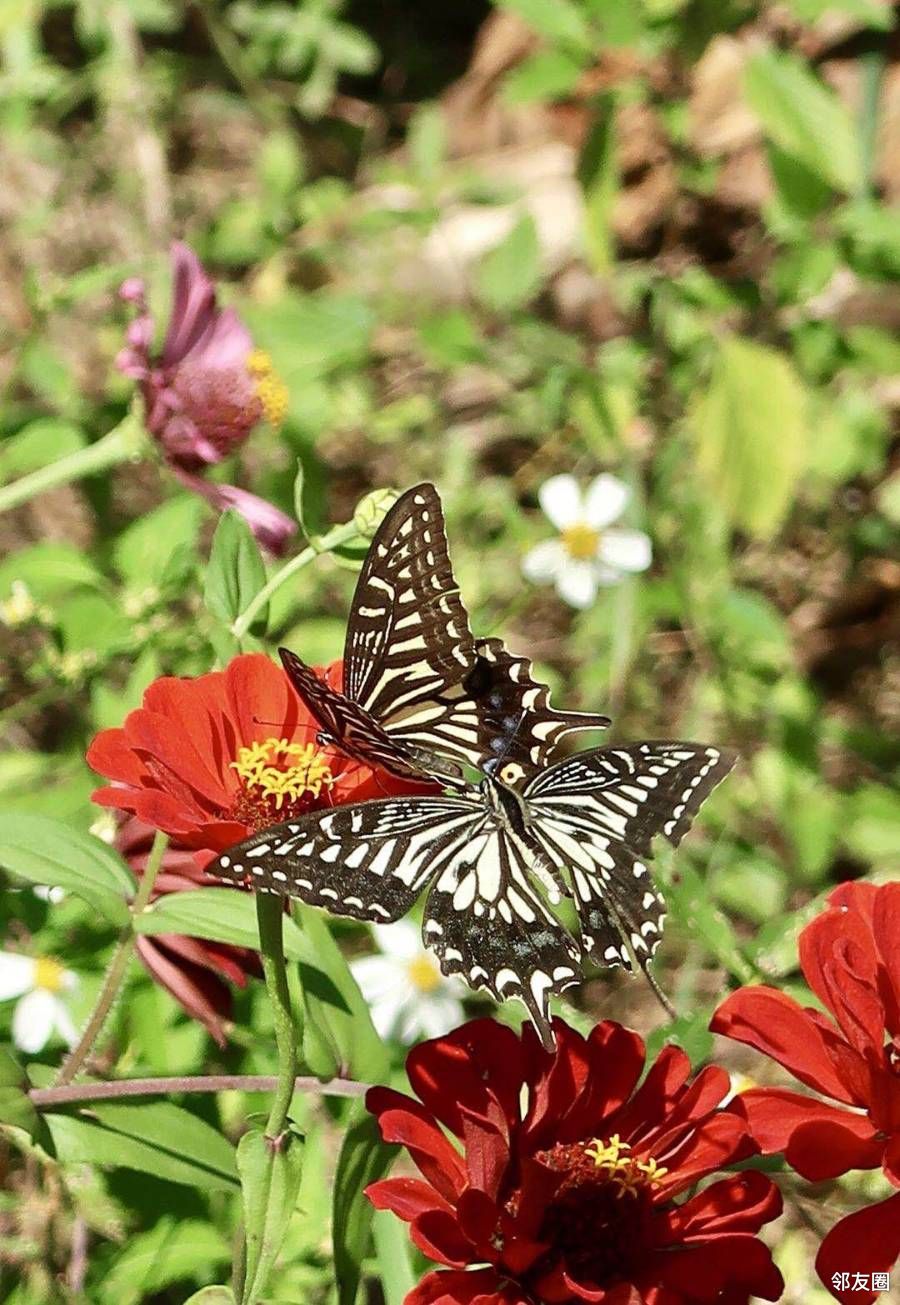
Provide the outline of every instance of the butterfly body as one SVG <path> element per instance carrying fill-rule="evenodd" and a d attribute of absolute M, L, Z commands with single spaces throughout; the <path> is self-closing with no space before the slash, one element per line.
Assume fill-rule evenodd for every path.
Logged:
<path fill-rule="evenodd" d="M 408 913 L 424 888 L 423 940 L 437 955 L 444 974 L 461 974 L 472 987 L 486 989 L 499 1000 L 517 996 L 525 1003 L 546 1044 L 550 1044 L 549 998 L 579 981 L 584 960 L 633 969 L 633 958 L 645 971 L 660 937 L 666 907 L 652 882 L 647 863 L 655 834 L 679 843 L 701 801 L 731 768 L 734 757 L 703 745 L 667 741 L 606 748 L 580 753 L 530 775 L 518 791 L 491 777 L 452 793 L 382 799 L 314 813 L 261 832 L 220 857 L 207 872 L 234 883 L 296 897 L 337 914 L 388 924 Z M 550 909 L 571 897 L 579 917 L 579 937 L 573 937 Z"/>

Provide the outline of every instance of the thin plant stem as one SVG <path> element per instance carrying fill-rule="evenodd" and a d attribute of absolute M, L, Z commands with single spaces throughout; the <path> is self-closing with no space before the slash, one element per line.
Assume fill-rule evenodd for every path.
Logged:
<path fill-rule="evenodd" d="M 275 1144 L 285 1130 L 297 1071 L 297 1032 L 292 1012 L 283 945 L 283 899 L 275 894 L 259 893 L 256 898 L 261 957 L 265 980 L 272 1008 L 278 1060 L 278 1072 L 275 1090 L 266 1127 L 266 1138 Z"/>
<path fill-rule="evenodd" d="M 96 1101 L 117 1100 L 154 1095 L 167 1095 L 181 1093 L 213 1093 L 222 1091 L 273 1092 L 279 1087 L 279 1077 L 271 1075 L 207 1075 L 129 1079 L 107 1082 L 83 1083 L 31 1090 L 28 1095 L 33 1104 L 40 1109 Z M 296 1076 L 291 1090 L 313 1094 L 352 1098 L 364 1096 L 370 1085 L 359 1081 L 338 1078 L 324 1081 L 308 1076 Z"/>
<path fill-rule="evenodd" d="M 131 414 L 99 440 L 0 488 L 0 513 L 10 510 L 55 487 L 108 470 L 116 465 L 139 458 L 146 448 L 147 438 L 136 416 Z"/>
<path fill-rule="evenodd" d="M 53 1086 L 59 1088 L 70 1084 L 83 1067 L 99 1036 L 118 995 L 127 972 L 136 942 L 132 919 L 145 911 L 168 844 L 168 836 L 157 830 L 146 865 L 130 908 L 132 917 L 120 936 L 94 1008 L 77 1043 L 62 1065 Z"/>
<path fill-rule="evenodd" d="M 236 618 L 231 627 L 231 632 L 236 639 L 241 639 L 247 634 L 256 617 L 266 606 L 271 598 L 286 582 L 312 562 L 321 553 L 328 552 L 360 537 L 360 529 L 351 521 L 335 527 L 282 566 L 257 593 L 242 613 Z"/>

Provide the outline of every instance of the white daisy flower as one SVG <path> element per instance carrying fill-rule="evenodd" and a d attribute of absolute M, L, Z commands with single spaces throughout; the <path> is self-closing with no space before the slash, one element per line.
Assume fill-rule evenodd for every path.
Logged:
<path fill-rule="evenodd" d="M 561 598 L 575 608 L 586 608 L 592 603 L 600 586 L 611 586 L 621 581 L 625 574 L 641 572 L 649 568 L 652 558 L 651 541 L 643 531 L 611 525 L 621 516 L 630 498 L 630 490 L 621 480 L 609 474 L 599 475 L 583 493 L 573 475 L 561 474 L 548 479 L 540 488 L 539 499 L 543 511 L 560 533 L 559 537 L 539 544 L 526 555 L 522 564 L 525 577 L 537 582 L 553 582 Z"/>
<path fill-rule="evenodd" d="M 404 1044 L 410 1044 L 421 1038 L 435 1038 L 445 1034 L 462 1022 L 464 1015 L 461 999 L 466 987 L 458 980 L 442 976 L 436 958 L 424 948 L 418 927 L 408 921 L 400 921 L 392 925 L 372 925 L 374 935 L 382 954 L 369 956 L 351 962 L 351 970 L 369 1007 L 375 1028 L 382 1038 L 394 1037 Z"/>
<path fill-rule="evenodd" d="M 0 952 L 0 1001 L 18 998 L 12 1021 L 12 1041 L 21 1050 L 30 1054 L 40 1052 L 55 1031 L 71 1047 L 77 1039 L 76 1028 L 60 994 L 71 991 L 77 986 L 77 977 L 51 957 L 33 958 L 14 953 Z"/>

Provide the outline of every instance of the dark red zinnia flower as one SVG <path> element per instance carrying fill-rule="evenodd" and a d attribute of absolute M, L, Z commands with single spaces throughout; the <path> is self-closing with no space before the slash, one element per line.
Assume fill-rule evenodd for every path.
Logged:
<path fill-rule="evenodd" d="M 711 1301 L 745 1305 L 753 1294 L 774 1301 L 782 1291 L 783 1281 L 757 1231 L 781 1212 L 781 1196 L 768 1178 L 755 1170 L 724 1177 L 679 1203 L 675 1202 L 701 1179 L 755 1151 L 743 1119 L 717 1107 L 730 1090 L 725 1070 L 709 1066 L 691 1080 L 689 1060 L 679 1048 L 665 1047 L 638 1088 L 646 1053 L 640 1037 L 613 1021 L 599 1024 L 587 1039 L 555 1019 L 556 1051 L 546 1052 L 530 1024 L 518 1035 L 506 1026 L 484 1018 L 412 1050 L 406 1068 L 419 1102 L 383 1086 L 371 1089 L 366 1099 L 386 1141 L 404 1144 L 423 1177 L 395 1177 L 369 1185 L 366 1193 L 379 1209 L 389 1209 L 410 1224 L 413 1243 L 445 1268 L 427 1275 L 406 1297 L 406 1305 L 531 1305 L 576 1301 L 621 1305 L 696 1305 Z"/>
<path fill-rule="evenodd" d="M 146 426 L 157 441 L 170 468 L 183 484 L 221 509 L 233 507 L 244 516 L 256 535 L 272 552 L 280 552 L 296 530 L 296 523 L 272 504 L 242 489 L 205 480 L 199 473 L 222 460 L 242 444 L 256 425 L 265 420 L 277 427 L 284 418 L 288 392 L 274 372 L 268 355 L 254 347 L 249 331 L 233 309 L 218 308 L 215 285 L 190 247 L 177 241 L 172 246 L 173 294 L 171 314 L 161 354 L 153 356 L 154 321 L 147 307 L 144 281 L 134 277 L 120 287 L 120 296 L 138 310 L 127 331 L 127 344 L 117 357 L 118 369 L 139 382 L 144 401 Z"/>
<path fill-rule="evenodd" d="M 417 788 L 344 757 L 336 748 L 317 744 L 319 726 L 294 691 L 282 669 L 261 653 L 236 656 L 224 670 L 189 679 L 163 677 L 145 691 L 142 707 L 129 714 L 122 727 L 102 731 L 93 740 L 87 752 L 88 765 L 113 783 L 92 794 L 97 803 L 131 813 L 147 824 L 178 839 L 182 847 L 196 850 L 200 866 L 253 832 L 310 810 L 397 792 L 414 792 Z M 341 687 L 341 663 L 334 663 L 321 673 L 335 687 Z"/>
<path fill-rule="evenodd" d="M 900 1188 L 900 882 L 878 887 L 863 883 L 845 883 L 830 895 L 828 908 L 803 929 L 799 942 L 800 964 L 807 982 L 832 1018 L 811 1007 L 803 1007 L 781 991 L 763 986 L 740 989 L 721 1004 L 711 1024 L 712 1030 L 755 1047 L 790 1071 L 804 1085 L 830 1100 L 777 1087 L 745 1091 L 734 1103 L 765 1153 L 783 1152 L 789 1164 L 808 1180 L 827 1180 L 852 1170 L 882 1167 L 889 1182 Z M 816 1264 L 821 1276 L 839 1299 L 866 1305 L 878 1292 L 834 1287 L 833 1274 L 855 1269 L 869 1275 L 889 1268 L 900 1254 L 900 1195 L 841 1220 L 825 1238 Z"/>
<path fill-rule="evenodd" d="M 259 977 L 262 972 L 258 954 L 247 948 L 181 935 L 138 935 L 136 945 L 138 956 L 153 979 L 169 992 L 190 1016 L 202 1023 L 220 1046 L 225 1045 L 225 1021 L 230 1017 L 232 1008 L 232 984 L 243 989 L 249 977 Z M 213 886 L 228 891 L 220 882 L 209 879 L 198 866 L 190 849 L 180 846 L 175 839 L 167 848 L 151 894 L 151 902 L 175 892 Z M 154 836 L 153 828 L 132 816 L 125 819 L 116 834 L 115 845 L 137 877 L 143 875 Z"/>

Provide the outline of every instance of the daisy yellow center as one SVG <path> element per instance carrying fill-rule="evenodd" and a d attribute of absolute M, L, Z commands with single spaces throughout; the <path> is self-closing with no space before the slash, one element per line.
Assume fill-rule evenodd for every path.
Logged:
<path fill-rule="evenodd" d="M 562 542 L 568 554 L 573 560 L 582 561 L 592 560 L 596 555 L 600 539 L 600 531 L 583 523 L 577 523 L 562 530 Z"/>
<path fill-rule="evenodd" d="M 63 966 L 53 958 L 47 957 L 40 957 L 35 962 L 33 987 L 43 989 L 52 993 L 59 993 L 65 987 L 65 971 Z"/>
<path fill-rule="evenodd" d="M 418 991 L 424 994 L 431 993 L 439 987 L 441 980 L 440 972 L 436 964 L 427 955 L 418 956 L 409 963 L 407 970 L 411 984 Z"/>
<path fill-rule="evenodd" d="M 254 380 L 254 387 L 266 420 L 274 428 L 280 427 L 286 414 L 289 396 L 287 387 L 275 371 L 269 353 L 260 349 L 254 349 L 247 357 L 247 368 Z"/>
<path fill-rule="evenodd" d="M 635 1196 L 642 1187 L 657 1185 L 669 1171 L 660 1165 L 651 1157 L 644 1161 L 638 1160 L 626 1154 L 631 1150 L 630 1145 L 620 1139 L 618 1134 L 613 1134 L 607 1142 L 594 1138 L 585 1149 L 585 1155 L 592 1159 L 598 1171 L 604 1172 L 617 1190 L 617 1197 L 625 1195 Z"/>

